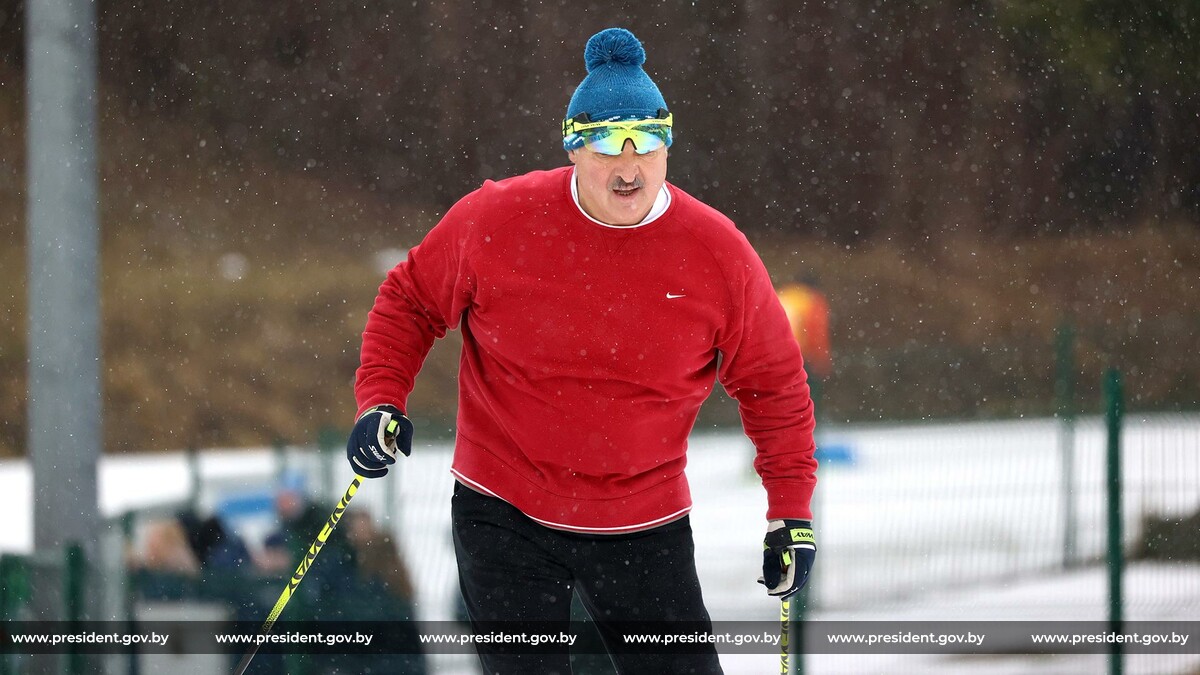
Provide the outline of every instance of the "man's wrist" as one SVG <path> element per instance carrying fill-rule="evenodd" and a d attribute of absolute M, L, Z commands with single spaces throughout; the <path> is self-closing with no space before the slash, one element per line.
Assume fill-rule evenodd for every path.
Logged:
<path fill-rule="evenodd" d="M 404 413 L 399 407 L 391 404 L 384 403 L 373 405 L 363 410 L 358 416 L 355 421 L 360 420 L 367 415 L 373 412 L 380 411 L 390 412 L 403 415 Z"/>

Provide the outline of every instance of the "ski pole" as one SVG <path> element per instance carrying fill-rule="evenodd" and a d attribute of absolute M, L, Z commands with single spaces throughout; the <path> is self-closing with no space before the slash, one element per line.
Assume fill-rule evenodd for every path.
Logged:
<path fill-rule="evenodd" d="M 780 671 L 781 675 L 791 675 L 790 660 L 790 598 L 782 598 L 781 603 L 780 626 Z"/>
<path fill-rule="evenodd" d="M 307 552 L 278 599 L 259 632 L 260 637 L 269 634 L 273 626 L 330 536 L 361 484 L 363 477 L 356 475 L 320 532 L 310 546 Z M 235 670 L 235 675 L 243 675 L 261 645 L 256 641 L 244 655 Z"/>

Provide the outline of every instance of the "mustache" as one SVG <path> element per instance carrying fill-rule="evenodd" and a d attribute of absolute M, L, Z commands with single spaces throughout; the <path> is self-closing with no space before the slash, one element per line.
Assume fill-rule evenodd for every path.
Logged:
<path fill-rule="evenodd" d="M 626 182 L 620 178 L 614 178 L 610 183 L 610 190 L 617 190 L 628 191 L 630 190 L 644 187 L 644 182 L 642 178 L 636 177 L 633 182 Z"/>

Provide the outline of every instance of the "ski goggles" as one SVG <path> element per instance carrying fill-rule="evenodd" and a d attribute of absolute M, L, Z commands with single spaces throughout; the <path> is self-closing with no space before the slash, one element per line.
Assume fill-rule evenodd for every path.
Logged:
<path fill-rule="evenodd" d="M 572 151 L 584 147 L 600 154 L 614 156 L 621 155 L 627 140 L 633 142 L 635 154 L 643 155 L 671 145 L 673 140 L 672 129 L 673 117 L 671 113 L 660 109 L 658 118 L 630 120 L 616 120 L 592 122 L 586 112 L 563 121 L 563 142 L 565 150 Z"/>

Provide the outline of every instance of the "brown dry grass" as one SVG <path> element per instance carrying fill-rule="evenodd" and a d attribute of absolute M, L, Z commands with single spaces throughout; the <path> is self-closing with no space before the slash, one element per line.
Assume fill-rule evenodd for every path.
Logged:
<path fill-rule="evenodd" d="M 1054 333 L 1067 320 L 1074 325 L 1078 409 L 1099 410 L 1101 373 L 1110 366 L 1121 369 L 1126 376 L 1128 396 L 1133 409 L 1195 409 L 1200 402 L 1200 365 L 1193 356 L 1200 347 L 1200 231 L 1192 224 L 1147 227 L 1131 232 L 995 241 L 961 235 L 916 245 L 880 240 L 852 249 L 819 243 L 792 245 L 758 241 L 770 268 L 782 279 L 795 270 L 812 269 L 820 276 L 833 306 L 839 373 L 831 384 L 829 405 L 838 416 L 858 419 L 960 415 L 1045 414 L 1054 410 Z"/>
<path fill-rule="evenodd" d="M 109 101 L 102 106 L 101 186 L 103 351 L 106 452 L 125 452 L 194 446 L 234 446 L 311 441 L 323 426 L 346 427 L 353 412 L 351 385 L 362 325 L 381 276 L 374 259 L 378 249 L 413 246 L 439 214 L 426 204 L 393 204 L 368 188 L 263 157 L 228 156 L 205 142 L 205 131 L 132 113 Z M 848 248 L 825 242 L 755 236 L 755 243 L 779 281 L 803 271 L 817 272 L 832 301 L 838 373 L 830 384 L 825 411 L 836 419 L 1042 414 L 1053 410 L 1053 330 L 1068 316 L 1078 325 L 1079 406 L 1097 409 L 1100 372 L 1111 364 L 1125 370 L 1133 408 L 1195 408 L 1200 400 L 1200 234 L 1194 224 L 1149 226 L 1135 232 L 997 242 L 962 233 L 927 242 L 874 241 Z M 0 254 L 0 455 L 22 454 L 25 443 L 25 289 L 22 115 L 12 79 L 0 76 L 0 231 L 7 242 Z M 456 336 L 435 347 L 410 403 L 420 433 L 445 435 L 453 415 Z M 729 407 L 717 402 L 705 414 L 729 421 Z M 227 272 L 238 259 L 245 265 L 240 275 Z"/>

